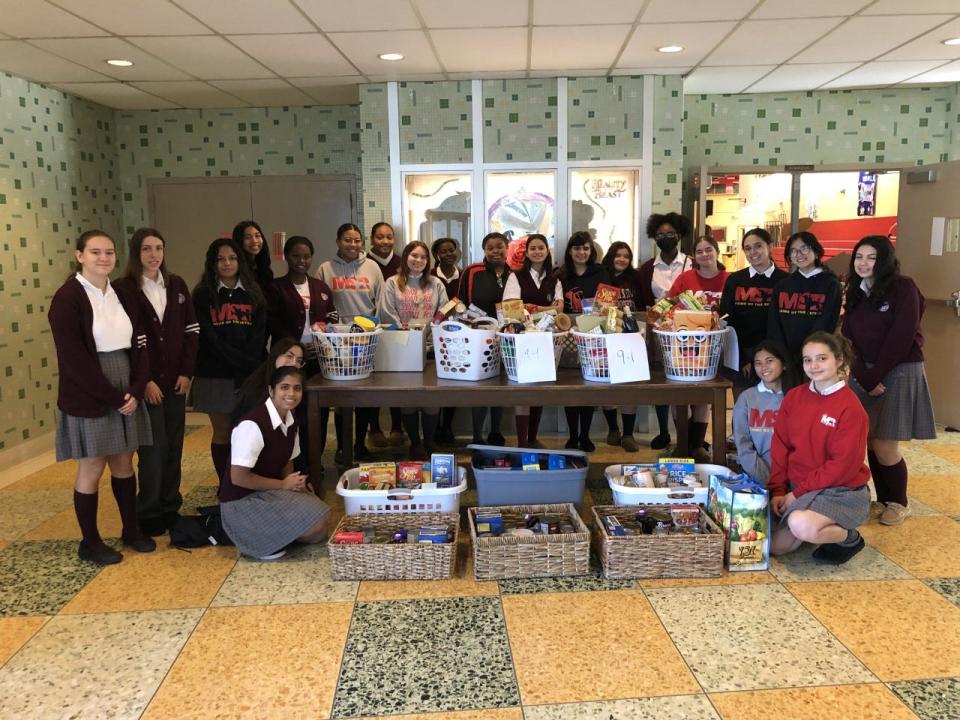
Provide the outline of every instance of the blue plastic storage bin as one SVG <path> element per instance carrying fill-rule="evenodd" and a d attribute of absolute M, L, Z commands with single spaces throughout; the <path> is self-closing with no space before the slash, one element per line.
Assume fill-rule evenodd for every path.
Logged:
<path fill-rule="evenodd" d="M 471 468 L 476 482 L 479 506 L 573 503 L 578 510 L 582 509 L 585 483 L 589 469 L 589 460 L 586 453 L 576 450 L 551 450 L 503 447 L 471 444 L 466 447 L 472 450 Z M 513 465 L 520 466 L 523 452 L 549 456 L 562 456 L 579 459 L 585 467 L 556 470 L 524 471 L 520 469 L 485 468 L 481 466 L 493 463 L 496 457 L 508 457 Z"/>

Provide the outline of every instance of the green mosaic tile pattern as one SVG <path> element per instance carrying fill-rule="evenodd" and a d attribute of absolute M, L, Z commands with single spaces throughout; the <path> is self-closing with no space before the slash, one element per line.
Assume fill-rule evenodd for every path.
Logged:
<path fill-rule="evenodd" d="M 690 95 L 685 100 L 685 163 L 689 168 L 701 165 L 747 165 L 768 166 L 799 163 L 825 164 L 902 162 L 919 165 L 947 161 L 956 151 L 952 138 L 951 120 L 956 123 L 956 86 L 948 87 L 883 90 L 854 90 L 746 95 Z"/>
<path fill-rule="evenodd" d="M 608 160 L 639 159 L 642 154 L 643 104 L 643 77 L 593 77 L 571 78 L 567 82 L 568 124 L 567 157 L 571 160 Z"/>
<path fill-rule="evenodd" d="M 485 162 L 533 162 L 547 160 L 556 160 L 557 140 L 557 80 L 548 79 L 483 80 L 484 158 Z"/>
<path fill-rule="evenodd" d="M 360 112 L 356 106 L 329 106 L 325 107 L 295 107 L 145 111 L 118 111 L 116 132 L 123 199 L 123 221 L 126 235 L 148 223 L 147 179 L 153 177 L 186 177 L 339 174 L 360 175 Z"/>
<path fill-rule="evenodd" d="M 473 161 L 472 110 L 471 81 L 451 81 L 447 82 L 400 82 L 398 90 L 398 105 L 400 121 L 400 154 L 402 163 L 469 163 Z"/>
<path fill-rule="evenodd" d="M 652 212 L 680 211 L 684 155 L 684 133 L 683 129 L 684 99 L 682 88 L 682 79 L 678 76 L 658 76 L 654 78 L 653 160 Z"/>
<path fill-rule="evenodd" d="M 19 78 L 0 73 L 0 307 L 0 451 L 53 430 L 57 382 L 56 357 L 46 315 L 52 295 L 68 276 L 76 237 L 84 230 L 99 227 L 119 239 L 120 193 L 114 132 L 114 111 Z"/>
<path fill-rule="evenodd" d="M 363 188 L 361 207 L 361 228 L 368 228 L 380 221 L 392 222 L 391 195 L 389 165 L 390 161 L 389 152 L 387 97 L 387 84 L 360 85 L 361 161 Z"/>

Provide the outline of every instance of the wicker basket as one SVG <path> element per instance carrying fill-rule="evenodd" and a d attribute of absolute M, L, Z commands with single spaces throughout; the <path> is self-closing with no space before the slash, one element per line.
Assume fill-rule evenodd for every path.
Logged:
<path fill-rule="evenodd" d="M 543 514 L 558 514 L 568 518 L 578 532 L 573 533 L 550 535 L 535 535 L 526 537 L 508 536 L 476 536 L 476 508 L 469 508 L 469 523 L 474 555 L 474 575 L 477 580 L 490 580 L 504 578 L 529 578 L 584 575 L 589 572 L 590 532 L 575 510 L 573 503 L 505 506 L 498 509 L 509 512 Z"/>
<path fill-rule="evenodd" d="M 595 548 L 603 568 L 603 577 L 610 579 L 653 578 L 687 578 L 720 577 L 723 566 L 724 537 L 720 528 L 701 507 L 700 520 L 701 534 L 640 535 L 611 538 L 602 520 L 602 516 L 613 515 L 622 521 L 632 519 L 639 507 L 670 509 L 665 505 L 635 505 L 626 507 L 616 506 L 596 506 L 592 509 L 595 528 Z"/>
<path fill-rule="evenodd" d="M 392 579 L 415 580 L 435 580 L 452 578 L 455 568 L 459 535 L 459 515 L 455 513 L 419 513 L 399 514 L 366 514 L 345 516 L 340 522 L 331 537 L 341 530 L 368 528 L 391 531 L 402 528 L 412 531 L 428 526 L 446 525 L 454 528 L 453 541 L 447 543 L 367 544 L 337 544 L 328 542 L 332 568 L 331 572 L 333 580 L 375 580 Z"/>

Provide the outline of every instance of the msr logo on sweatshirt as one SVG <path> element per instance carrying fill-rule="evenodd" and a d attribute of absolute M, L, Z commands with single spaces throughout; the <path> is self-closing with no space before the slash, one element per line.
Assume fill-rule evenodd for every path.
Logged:
<path fill-rule="evenodd" d="M 370 288 L 370 282 L 369 278 L 363 277 L 334 277 L 332 285 L 334 290 L 353 290 L 368 291 Z"/>
<path fill-rule="evenodd" d="M 751 430 L 772 430 L 775 424 L 778 412 L 775 410 L 761 410 L 757 408 L 750 408 L 748 423 Z"/>
<path fill-rule="evenodd" d="M 782 314 L 805 314 L 818 315 L 823 313 L 826 297 L 825 293 L 801 292 L 791 292 L 781 291 L 779 294 L 779 308 Z"/>
<path fill-rule="evenodd" d="M 823 414 L 820 420 L 821 424 L 822 424 L 828 427 L 835 428 L 837 422 L 836 418 Z"/>

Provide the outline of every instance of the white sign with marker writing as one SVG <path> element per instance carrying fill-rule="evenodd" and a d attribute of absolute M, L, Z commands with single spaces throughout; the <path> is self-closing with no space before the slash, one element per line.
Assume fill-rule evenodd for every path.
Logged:
<path fill-rule="evenodd" d="M 514 336 L 517 373 L 517 382 L 523 383 L 556 381 L 556 366 L 554 358 L 553 338 L 552 333 L 522 333 Z"/>
<path fill-rule="evenodd" d="M 627 334 L 610 334 L 605 336 L 611 384 L 642 381 L 650 380 L 650 374 L 646 346 L 643 336 L 637 332 Z"/>

